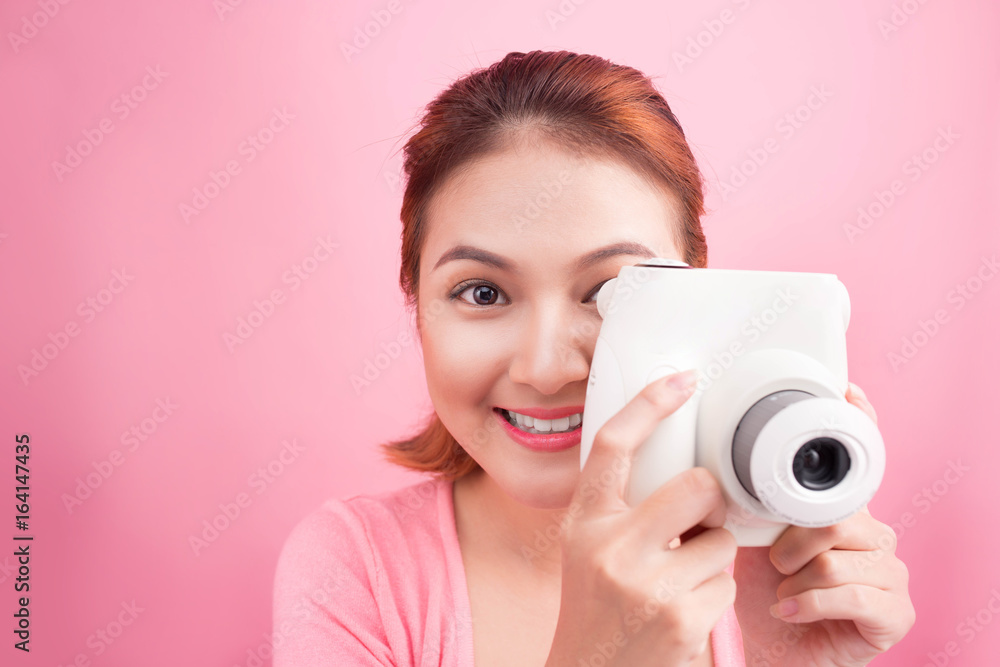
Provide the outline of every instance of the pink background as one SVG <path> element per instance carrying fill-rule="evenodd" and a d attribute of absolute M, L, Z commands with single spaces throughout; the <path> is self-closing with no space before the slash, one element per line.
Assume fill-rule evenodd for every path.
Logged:
<path fill-rule="evenodd" d="M 1000 653 L 1000 621 L 986 606 L 999 589 L 997 504 L 1000 281 L 984 263 L 999 251 L 1000 5 L 991 1 L 710 2 L 519 1 L 487 4 L 399 0 L 398 10 L 349 60 L 341 50 L 390 3 L 247 0 L 220 14 L 220 2 L 70 2 L 10 0 L 1 5 L 0 241 L 2 393 L 3 544 L 13 545 L 14 435 L 31 435 L 31 658 L 12 650 L 13 556 L 0 556 L 1 663 L 68 666 L 82 654 L 94 664 L 267 665 L 273 568 L 291 526 L 325 499 L 396 488 L 418 478 L 380 461 L 375 444 L 409 431 L 429 407 L 419 350 L 405 344 L 371 385 L 356 393 L 350 380 L 402 333 L 413 331 L 397 286 L 401 148 L 423 105 L 458 76 L 516 50 L 565 49 L 598 54 L 651 74 L 679 117 L 709 183 L 706 228 L 713 267 L 832 272 L 852 293 L 849 369 L 877 409 L 889 456 L 885 483 L 870 507 L 877 518 L 900 527 L 899 552 L 909 567 L 918 624 L 880 664 L 922 665 L 955 641 L 949 665 L 987 665 Z M 281 302 L 231 351 L 224 337 L 277 289 Z M 195 554 L 189 539 L 222 514 L 221 505 L 240 515 Z M 112 473 L 69 510 L 64 500 L 100 468 Z M 179 209 L 213 181 L 224 183 L 187 222 Z M 130 622 L 109 646 L 95 638 L 121 617 Z M 40 373 L 21 378 L 35 351 L 52 357 Z M 53 168 L 79 143 L 86 154 L 68 171 Z M 977 614 L 993 622 L 969 636 L 958 625 Z M 854 236 L 860 206 L 881 214 Z M 955 288 L 979 289 L 959 309 Z M 269 142 L 250 158 L 248 134 Z M 927 171 L 913 171 L 912 157 L 927 153 Z M 297 265 L 310 273 L 296 285 L 287 273 Z M 337 246 L 314 255 L 319 238 Z M 121 438 L 134 426 L 146 439 Z M 894 368 L 889 354 L 911 357 Z M 798 128 L 780 119 L 799 113 Z"/>

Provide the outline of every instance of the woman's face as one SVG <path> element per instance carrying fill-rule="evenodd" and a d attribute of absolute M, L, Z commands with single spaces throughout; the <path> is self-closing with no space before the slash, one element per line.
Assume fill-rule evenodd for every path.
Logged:
<path fill-rule="evenodd" d="M 517 147 L 483 157 L 450 177 L 429 204 L 427 234 L 419 263 L 418 322 L 430 397 L 442 422 L 495 483 L 520 503 L 540 509 L 566 508 L 576 486 L 580 468 L 580 421 L 594 347 L 601 321 L 596 304 L 597 289 L 624 267 L 648 257 L 683 258 L 673 238 L 682 218 L 675 199 L 620 163 L 575 155 L 550 143 L 522 141 Z M 547 434 L 521 435 L 522 429 L 509 423 L 501 409 L 552 417 Z"/>

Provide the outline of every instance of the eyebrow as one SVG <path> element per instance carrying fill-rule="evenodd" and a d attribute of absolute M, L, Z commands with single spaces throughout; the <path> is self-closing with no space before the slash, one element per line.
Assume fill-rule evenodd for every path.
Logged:
<path fill-rule="evenodd" d="M 502 256 L 486 250 L 467 245 L 456 245 L 442 255 L 432 269 L 433 271 L 448 262 L 465 259 L 479 262 L 509 273 L 518 273 L 512 262 Z M 584 270 L 597 263 L 609 258 L 624 255 L 633 255 L 645 258 L 656 257 L 655 253 L 645 245 L 632 241 L 622 241 L 602 247 L 583 256 L 577 263 L 576 270 Z"/>

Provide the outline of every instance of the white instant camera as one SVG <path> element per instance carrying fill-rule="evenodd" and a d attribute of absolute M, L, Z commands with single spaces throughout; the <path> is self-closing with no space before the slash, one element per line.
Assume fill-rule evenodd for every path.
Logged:
<path fill-rule="evenodd" d="M 674 372 L 696 367 L 701 374 L 695 393 L 673 414 L 662 421 L 635 454 L 625 500 L 634 507 L 676 474 L 697 465 L 709 469 L 719 482 L 729 508 L 725 526 L 742 546 L 770 546 L 789 524 L 818 528 L 840 522 L 863 508 L 880 486 L 885 466 L 884 443 L 874 422 L 860 409 L 845 400 L 847 385 L 846 334 L 851 306 L 846 288 L 833 274 L 693 268 L 677 260 L 655 258 L 624 268 L 600 289 L 597 304 L 603 320 L 593 356 L 582 421 L 581 470 L 600 428 L 648 383 Z"/>

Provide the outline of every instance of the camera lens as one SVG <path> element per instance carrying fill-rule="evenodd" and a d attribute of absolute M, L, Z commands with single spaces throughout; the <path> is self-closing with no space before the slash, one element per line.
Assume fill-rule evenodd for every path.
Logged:
<path fill-rule="evenodd" d="M 794 457 L 792 467 L 794 477 L 803 487 L 814 490 L 823 490 L 831 488 L 843 481 L 850 467 L 850 458 L 846 449 L 840 441 L 829 437 L 819 437 L 809 441 L 799 448 Z"/>

